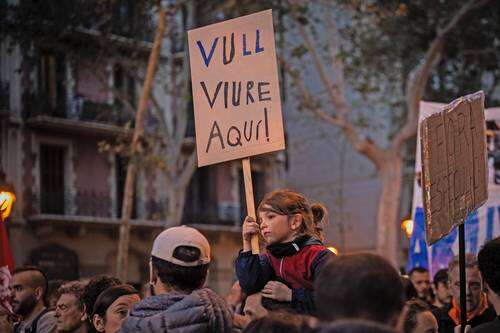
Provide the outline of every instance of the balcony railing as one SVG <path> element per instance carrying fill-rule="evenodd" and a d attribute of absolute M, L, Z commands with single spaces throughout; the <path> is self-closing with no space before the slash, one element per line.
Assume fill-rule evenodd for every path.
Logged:
<path fill-rule="evenodd" d="M 133 116 L 123 110 L 119 107 L 105 103 L 94 102 L 82 97 L 77 97 L 71 100 L 67 103 L 59 103 L 52 107 L 46 97 L 29 93 L 24 100 L 24 114 L 26 118 L 36 117 L 41 115 L 65 119 L 77 120 L 104 123 L 120 126 L 124 126 L 128 122 L 133 121 Z"/>

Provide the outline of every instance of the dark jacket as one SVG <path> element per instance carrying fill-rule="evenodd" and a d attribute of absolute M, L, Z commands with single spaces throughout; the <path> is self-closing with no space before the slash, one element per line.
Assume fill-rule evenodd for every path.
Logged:
<path fill-rule="evenodd" d="M 450 317 L 448 313 L 452 306 L 450 305 L 435 309 L 432 312 L 436 319 L 438 323 L 439 329 L 439 333 L 454 333 L 454 328 L 456 325 L 452 318 Z M 468 321 L 467 324 L 473 328 L 484 323 L 491 321 L 496 317 L 495 311 L 491 308 L 487 308 L 484 312 Z"/>
<path fill-rule="evenodd" d="M 294 254 L 280 258 L 275 257 L 268 250 L 262 255 L 253 255 L 250 251 L 244 252 L 240 251 L 235 263 L 236 273 L 241 287 L 244 292 L 248 294 L 252 294 L 261 291 L 267 282 L 274 280 L 280 281 L 289 286 L 292 290 L 292 298 L 291 305 L 293 309 L 299 313 L 311 314 L 315 313 L 312 285 L 314 279 L 318 274 L 324 262 L 335 255 L 318 241 L 314 239 L 310 239 L 307 243 Z"/>
<path fill-rule="evenodd" d="M 208 288 L 193 291 L 191 294 L 183 294 L 174 292 L 146 298 L 134 306 L 129 315 L 125 320 L 119 332 L 124 333 L 159 333 L 196 332 L 205 333 L 214 332 L 227 333 L 231 332 L 232 326 L 232 313 L 225 300 Z"/>
<path fill-rule="evenodd" d="M 484 323 L 472 329 L 469 333 L 496 333 L 500 332 L 500 316 L 497 316 L 493 321 L 486 323 Z"/>

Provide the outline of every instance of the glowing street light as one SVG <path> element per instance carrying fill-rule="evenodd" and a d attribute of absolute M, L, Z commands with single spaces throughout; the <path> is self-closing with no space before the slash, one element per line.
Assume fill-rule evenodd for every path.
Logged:
<path fill-rule="evenodd" d="M 0 222 L 5 221 L 9 217 L 12 210 L 12 207 L 16 199 L 12 186 L 5 181 L 5 175 L 0 169 Z"/>
<path fill-rule="evenodd" d="M 401 224 L 401 228 L 404 230 L 407 237 L 408 238 L 410 238 L 412 236 L 414 228 L 414 221 L 410 219 L 406 219 L 408 220 L 404 220 Z"/>
<path fill-rule="evenodd" d="M 339 253 L 338 249 L 336 247 L 330 246 L 326 248 L 328 248 L 328 250 L 329 250 L 335 254 L 336 255 L 340 254 Z"/>

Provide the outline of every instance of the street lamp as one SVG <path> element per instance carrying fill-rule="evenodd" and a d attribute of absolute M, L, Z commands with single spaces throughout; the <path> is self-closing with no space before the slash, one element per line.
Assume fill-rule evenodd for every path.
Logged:
<path fill-rule="evenodd" d="M 406 219 L 408 220 L 404 220 L 401 224 L 401 228 L 404 230 L 407 237 L 407 238 L 411 238 L 414 228 L 414 221 L 410 219 Z"/>
<path fill-rule="evenodd" d="M 1 170 L 0 173 L 0 222 L 4 221 L 9 217 L 12 210 L 12 207 L 16 199 L 14 192 L 14 190 L 12 186 L 6 182 L 5 175 Z"/>
<path fill-rule="evenodd" d="M 339 253 L 338 249 L 336 247 L 330 246 L 326 248 L 328 248 L 328 250 L 329 250 L 335 254 L 336 255 L 340 254 Z"/>

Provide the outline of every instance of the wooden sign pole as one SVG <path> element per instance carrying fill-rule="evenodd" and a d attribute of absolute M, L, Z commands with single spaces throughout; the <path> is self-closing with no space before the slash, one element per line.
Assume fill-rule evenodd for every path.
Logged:
<path fill-rule="evenodd" d="M 458 226 L 459 242 L 459 270 L 460 292 L 460 315 L 461 333 L 465 333 L 465 328 L 467 324 L 466 296 L 466 278 L 465 255 L 465 223 Z"/>
<path fill-rule="evenodd" d="M 245 191 L 247 210 L 247 215 L 251 217 L 257 221 L 255 210 L 252 179 L 251 171 L 250 158 L 248 157 L 243 159 L 242 160 L 242 164 L 244 180 Z M 254 235 L 251 240 L 251 244 L 252 254 L 260 254 L 259 243 L 259 235 Z"/>

